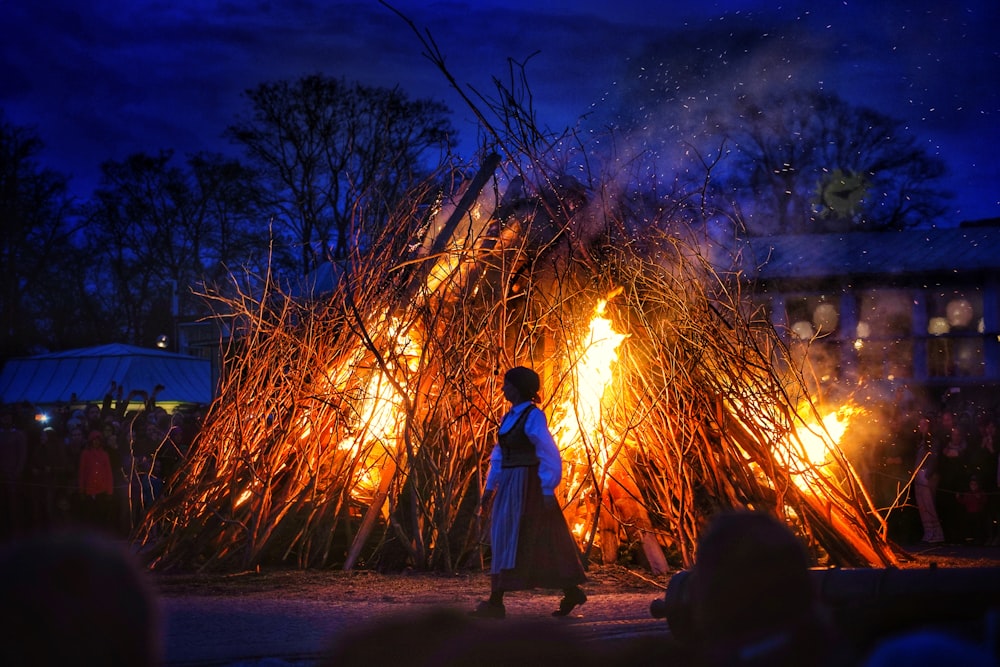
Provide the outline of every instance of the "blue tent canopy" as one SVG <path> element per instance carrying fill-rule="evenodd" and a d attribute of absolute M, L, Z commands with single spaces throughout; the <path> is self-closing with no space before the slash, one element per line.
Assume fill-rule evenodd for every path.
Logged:
<path fill-rule="evenodd" d="M 152 391 L 157 384 L 164 387 L 157 396 L 157 403 L 180 403 L 209 404 L 212 399 L 211 361 L 156 349 L 118 344 L 91 347 L 8 360 L 0 373 L 0 402 L 11 403 L 26 401 L 36 405 L 69 403 L 74 395 L 79 403 L 101 402 L 108 391 L 112 381 L 123 387 L 125 393 L 135 390 Z"/>

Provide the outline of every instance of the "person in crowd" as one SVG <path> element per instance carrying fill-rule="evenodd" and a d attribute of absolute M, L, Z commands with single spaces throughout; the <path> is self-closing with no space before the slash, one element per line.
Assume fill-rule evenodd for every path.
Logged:
<path fill-rule="evenodd" d="M 48 527 L 64 524 L 69 521 L 69 516 L 59 508 L 66 508 L 66 502 L 61 502 L 68 494 L 70 483 L 69 477 L 71 468 L 68 453 L 63 441 L 53 427 L 44 427 L 39 433 L 37 466 L 39 471 L 36 476 L 39 486 L 40 501 L 42 505 L 43 527 Z"/>
<path fill-rule="evenodd" d="M 492 450 L 482 503 L 491 520 L 491 590 L 489 599 L 482 601 L 471 614 L 476 617 L 498 619 L 505 618 L 504 594 L 509 591 L 543 588 L 562 589 L 563 596 L 553 616 L 566 616 L 576 607 L 586 602 L 587 597 L 579 585 L 587 580 L 578 551 L 554 493 L 563 473 L 561 457 L 542 410 L 535 405 L 539 402 L 540 378 L 534 370 L 519 365 L 505 372 L 502 390 L 511 407 L 500 424 L 497 442 Z"/>
<path fill-rule="evenodd" d="M 187 436 L 184 426 L 184 415 L 178 411 L 166 418 L 167 428 L 160 445 L 158 449 L 157 458 L 162 467 L 162 477 L 165 482 L 171 479 L 185 457 L 188 449 Z"/>
<path fill-rule="evenodd" d="M 973 476 L 977 478 L 980 489 L 988 496 L 994 495 L 997 490 L 997 453 L 996 432 L 996 423 L 991 412 L 983 411 L 976 421 L 976 427 L 968 439 L 968 445 L 963 456 L 963 478 L 968 481 Z M 987 513 L 991 513 L 992 507 L 987 507 Z"/>
<path fill-rule="evenodd" d="M 974 451 L 968 456 L 968 462 L 967 473 L 982 476 L 991 477 L 997 462 L 998 448 L 1000 444 L 997 440 L 997 425 L 996 420 L 992 412 L 985 412 L 979 417 L 975 437 L 970 439 L 970 445 L 975 445 Z M 994 481 L 983 479 L 983 488 L 988 491 L 994 486 Z"/>
<path fill-rule="evenodd" d="M 85 405 L 84 412 L 84 430 L 88 433 L 99 431 L 103 428 L 103 418 L 101 406 L 93 403 Z"/>
<path fill-rule="evenodd" d="M 981 489 L 979 479 L 976 475 L 970 475 L 968 483 L 968 489 L 957 494 L 957 503 L 960 510 L 959 514 L 958 537 L 961 541 L 982 545 L 988 542 L 990 532 L 989 521 L 990 517 L 987 509 L 988 495 Z"/>
<path fill-rule="evenodd" d="M 159 495 L 162 488 L 162 464 L 158 459 L 158 454 L 165 435 L 157 426 L 155 416 L 151 413 L 147 413 L 143 419 L 137 418 L 133 423 L 133 437 L 131 443 L 131 450 L 126 458 L 129 467 L 125 471 L 129 478 L 131 525 L 135 526 L 140 522 L 146 511 Z"/>
<path fill-rule="evenodd" d="M 991 412 L 983 416 L 980 427 L 980 447 L 984 455 L 983 471 L 981 479 L 981 485 L 988 498 L 987 507 L 989 533 L 987 543 L 991 546 L 1000 546 L 1000 441 L 997 437 L 997 422 L 995 413 Z"/>
<path fill-rule="evenodd" d="M 67 455 L 67 459 L 70 465 L 70 471 L 71 477 L 75 480 L 78 469 L 80 454 L 87 444 L 87 438 L 86 433 L 80 425 L 69 429 L 65 441 L 65 446 Z"/>
<path fill-rule="evenodd" d="M 112 496 L 111 521 L 111 528 L 118 535 L 128 535 L 131 527 L 130 522 L 128 477 L 125 472 L 125 468 L 129 459 L 127 455 L 127 443 L 122 438 L 120 425 L 114 415 L 105 418 L 103 434 L 104 438 L 105 448 L 108 452 L 112 468 L 114 492 Z"/>
<path fill-rule="evenodd" d="M 124 387 L 112 379 L 108 390 L 103 398 L 101 408 L 102 419 L 107 421 L 109 418 L 120 423 L 125 417 L 129 402 L 135 394 L 134 392 L 129 394 L 127 398 L 124 393 Z"/>
<path fill-rule="evenodd" d="M 943 529 L 937 511 L 937 492 L 939 481 L 938 461 L 939 457 L 938 444 L 933 431 L 930 417 L 926 415 L 919 415 L 915 435 L 915 457 L 914 466 L 915 472 L 913 488 L 922 527 L 922 541 L 929 543 L 941 543 L 945 540 Z"/>
<path fill-rule="evenodd" d="M 109 455 L 104 445 L 104 436 L 100 431 L 93 431 L 88 438 L 88 443 L 81 453 L 78 472 L 80 499 L 80 517 L 85 523 L 103 530 L 109 530 L 111 523 L 112 501 L 114 489 L 113 472 Z"/>
<path fill-rule="evenodd" d="M 137 456 L 150 458 L 151 459 L 157 456 L 163 442 L 165 435 L 162 429 L 159 427 L 157 418 L 154 413 L 147 413 L 144 420 L 137 420 L 135 424 L 136 434 L 134 448 L 135 446 Z"/>
<path fill-rule="evenodd" d="M 24 667 L 58 665 L 99 665 L 111 667 L 154 667 L 163 663 L 162 636 L 159 608 L 146 576 L 127 549 L 107 536 L 91 532 L 60 530 L 36 535 L 9 543 L 0 549 L 0 658 L 0 664 Z"/>
<path fill-rule="evenodd" d="M 956 499 L 957 493 L 965 489 L 964 470 L 967 441 L 964 429 L 957 415 L 951 409 L 941 412 L 939 428 L 941 445 L 938 458 L 939 490 L 936 497 L 938 513 L 946 542 L 958 542 L 959 509 Z"/>
<path fill-rule="evenodd" d="M 12 405 L 2 405 L 0 409 L 0 539 L 9 538 L 20 533 L 24 527 L 24 511 L 23 484 L 28 454 L 28 445 L 26 433 L 15 421 L 15 411 Z"/>
<path fill-rule="evenodd" d="M 32 428 L 27 431 L 27 448 L 26 469 L 24 477 L 27 522 L 31 531 L 44 529 L 51 523 L 51 503 L 47 502 L 48 483 L 46 469 L 46 452 L 44 446 L 48 436 L 53 431 L 40 428 Z"/>
<path fill-rule="evenodd" d="M 66 432 L 69 433 L 74 430 L 78 429 L 85 433 L 85 422 L 83 410 L 76 409 L 71 412 L 65 422 Z"/>
<path fill-rule="evenodd" d="M 695 663 L 704 667 L 755 666 L 782 667 L 834 664 L 845 656 L 837 648 L 838 637 L 829 609 L 824 606 L 810 577 L 811 560 L 802 542 L 787 526 L 772 515 L 759 511 L 734 510 L 715 515 L 700 536 L 688 585 L 691 623 L 689 640 Z"/>

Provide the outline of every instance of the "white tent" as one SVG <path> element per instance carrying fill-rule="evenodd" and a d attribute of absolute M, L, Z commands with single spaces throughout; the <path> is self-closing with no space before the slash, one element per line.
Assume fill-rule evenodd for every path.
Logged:
<path fill-rule="evenodd" d="M 36 405 L 47 405 L 72 402 L 85 403 L 100 403 L 108 391 L 112 381 L 123 387 L 126 395 L 133 390 L 152 392 L 156 384 L 164 387 L 156 396 L 157 403 L 180 403 L 209 404 L 213 397 L 210 360 L 154 349 L 117 344 L 99 346 L 8 360 L 0 373 L 0 402 L 11 403 L 26 401 Z"/>

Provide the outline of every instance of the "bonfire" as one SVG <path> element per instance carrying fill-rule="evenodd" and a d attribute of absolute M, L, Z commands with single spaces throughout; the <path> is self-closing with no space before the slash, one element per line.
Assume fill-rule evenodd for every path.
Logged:
<path fill-rule="evenodd" d="M 503 406 L 501 374 L 514 364 L 534 367 L 543 378 L 543 405 L 566 462 L 559 498 L 586 562 L 608 563 L 633 556 L 658 573 L 692 564 L 698 533 L 714 513 L 735 507 L 773 512 L 799 533 L 820 562 L 846 566 L 884 566 L 897 562 L 884 525 L 837 441 L 850 415 L 838 406 L 822 406 L 811 394 L 802 369 L 762 309 L 754 306 L 738 255 L 721 264 L 718 245 L 680 204 L 639 220 L 623 192 L 598 179 L 573 177 L 555 141 L 541 141 L 525 109 L 508 107 L 523 96 L 504 94 L 500 132 L 479 113 L 500 151 L 484 156 L 478 169 L 436 177 L 350 258 L 330 292 L 304 299 L 266 275 L 208 293 L 233 334 L 218 395 L 186 460 L 134 535 L 153 567 L 234 571 L 276 562 L 302 567 L 406 567 L 449 570 L 484 566 L 488 531 L 476 509 Z M 433 62 L 444 62 L 427 42 Z"/>

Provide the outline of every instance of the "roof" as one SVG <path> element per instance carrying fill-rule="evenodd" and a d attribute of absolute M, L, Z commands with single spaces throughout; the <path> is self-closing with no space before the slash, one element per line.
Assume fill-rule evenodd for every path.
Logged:
<path fill-rule="evenodd" d="M 152 391 L 157 384 L 164 386 L 157 396 L 157 402 L 172 402 L 208 404 L 212 399 L 211 361 L 156 349 L 117 344 L 64 351 L 8 360 L 0 373 L 0 402 L 11 403 L 26 401 L 38 405 L 69 403 L 74 395 L 79 402 L 102 402 L 113 380 L 125 389 L 126 394 L 133 390 Z"/>
<path fill-rule="evenodd" d="M 876 276 L 938 273 L 959 271 L 970 272 L 1000 269 L 1000 227 L 961 227 L 945 229 L 929 229 L 889 232 L 859 232 L 761 237 L 750 239 L 751 254 L 757 266 L 756 277 L 763 280 L 819 278 L 842 276 Z"/>

